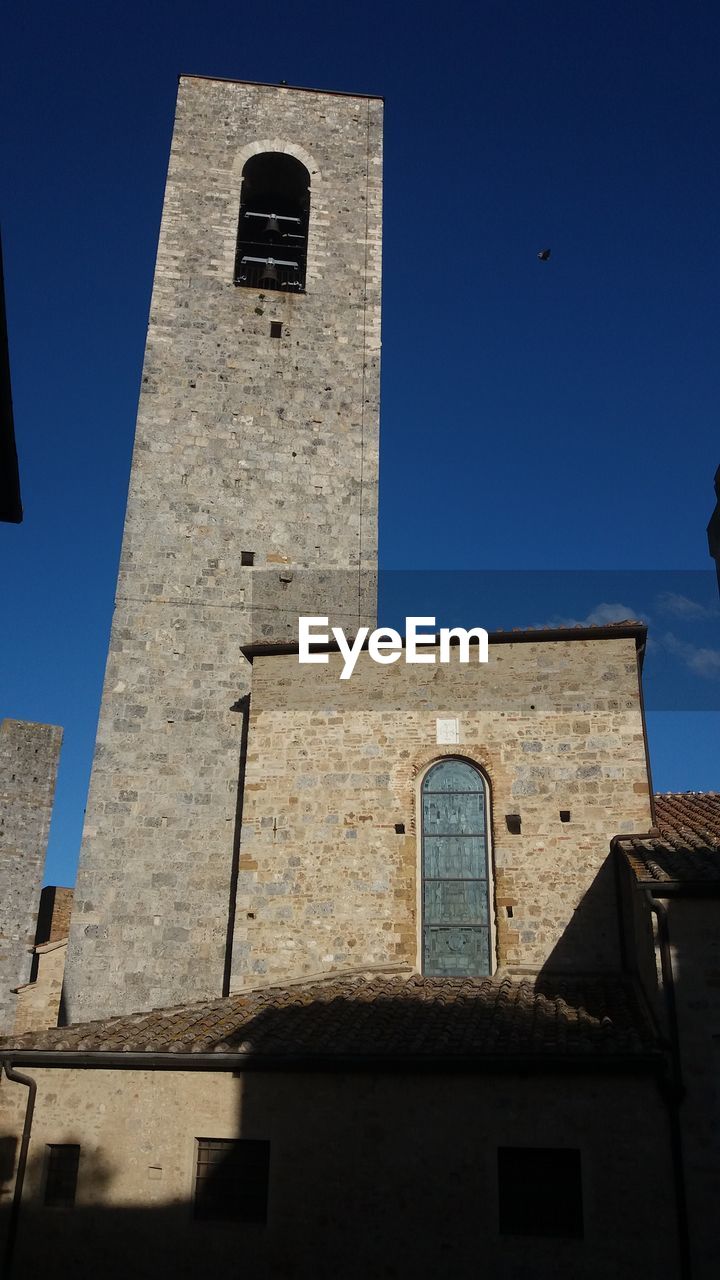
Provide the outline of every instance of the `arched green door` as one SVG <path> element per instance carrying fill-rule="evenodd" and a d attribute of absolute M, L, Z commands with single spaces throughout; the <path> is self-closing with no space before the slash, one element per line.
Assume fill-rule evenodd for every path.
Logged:
<path fill-rule="evenodd" d="M 479 771 L 463 760 L 452 758 L 440 761 L 429 770 L 422 783 L 422 965 L 424 974 L 439 976 L 489 975 L 491 971 L 490 950 L 486 787 Z"/>

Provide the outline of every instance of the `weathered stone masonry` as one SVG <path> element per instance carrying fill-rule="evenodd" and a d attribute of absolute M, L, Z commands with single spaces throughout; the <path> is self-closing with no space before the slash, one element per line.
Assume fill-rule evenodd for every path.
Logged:
<path fill-rule="evenodd" d="M 30 981 L 17 987 L 14 1034 L 57 1027 L 61 1006 L 62 988 L 73 897 L 73 889 L 59 886 L 45 886 L 41 893 L 32 961 Z"/>
<path fill-rule="evenodd" d="M 9 1031 L 13 1029 L 17 999 L 12 990 L 29 980 L 32 956 L 62 735 L 62 730 L 54 726 L 5 719 L 0 724 L 0 1030 Z"/>
<path fill-rule="evenodd" d="M 556 640 L 550 634 L 520 643 L 491 643 L 488 665 L 378 666 L 363 652 L 351 680 L 340 682 L 341 656 L 331 653 L 328 667 L 299 665 L 297 654 L 255 657 L 232 973 L 233 990 L 351 966 L 418 963 L 418 841 L 416 799 L 422 772 L 443 754 L 460 755 L 482 766 L 491 787 L 497 964 L 510 969 L 536 971 L 546 968 L 578 972 L 617 968 L 619 951 L 613 881 L 608 862 L 609 841 L 618 832 L 648 830 L 651 816 L 634 633 L 621 636 Z M 458 717 L 461 737 L 458 746 L 437 746 L 437 718 Z M 507 814 L 521 816 L 521 834 L 508 831 Z M 570 811 L 570 822 L 561 822 L 560 811 Z"/>
<path fill-rule="evenodd" d="M 329 569 L 348 625 L 375 608 L 361 588 L 363 569 L 372 577 L 376 564 L 381 228 L 381 100 L 184 77 L 180 85 L 152 300 L 118 589 L 87 812 L 66 974 L 67 1017 L 74 1020 L 221 993 L 223 979 L 242 725 L 237 703 L 249 688 L 249 670 L 239 646 L 251 638 L 253 579 L 262 578 L 265 611 L 256 614 L 259 634 L 282 633 L 292 608 L 279 571 Z M 233 284 L 242 169 L 249 156 L 266 150 L 288 152 L 306 164 L 312 182 L 306 293 L 263 293 Z M 240 567 L 242 551 L 254 552 L 255 567 Z M 282 338 L 270 338 L 270 323 L 282 320 Z"/>

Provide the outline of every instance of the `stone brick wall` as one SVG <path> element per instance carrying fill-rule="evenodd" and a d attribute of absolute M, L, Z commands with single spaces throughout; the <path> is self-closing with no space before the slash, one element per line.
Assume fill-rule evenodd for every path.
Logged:
<path fill-rule="evenodd" d="M 14 1023 L 16 998 L 12 991 L 30 978 L 33 948 L 62 733 L 58 727 L 6 719 L 0 722 L 0 1030 L 11 1030 Z"/>
<path fill-rule="evenodd" d="M 645 831 L 651 823 L 645 749 L 634 638 L 544 640 L 491 644 L 488 665 L 378 666 L 364 652 L 350 680 L 340 682 L 341 656 L 332 653 L 328 666 L 300 666 L 296 655 L 255 657 L 233 954 L 232 989 L 334 969 L 392 962 L 418 963 L 419 836 L 415 808 L 424 769 L 443 754 L 458 754 L 482 766 L 491 788 L 496 962 L 513 970 L 601 970 L 620 966 L 614 879 L 608 859 L 610 837 L 623 831 Z M 459 719 L 459 745 L 437 746 L 437 719 Z M 508 814 L 521 816 L 521 834 L 508 831 Z M 570 822 L 561 822 L 560 810 L 570 810 Z"/>
<path fill-rule="evenodd" d="M 17 989 L 14 1032 L 18 1035 L 28 1032 L 49 1029 L 58 1025 L 62 994 L 63 979 L 67 949 L 67 939 L 45 943 L 36 947 L 34 960 L 35 970 L 34 980 Z"/>
<path fill-rule="evenodd" d="M 57 1027 L 60 1014 L 65 963 L 73 900 L 73 890 L 67 887 L 46 886 L 41 890 L 30 981 L 18 987 L 16 1004 L 14 1029 L 16 1034 Z"/>
<path fill-rule="evenodd" d="M 242 729 L 238 702 L 249 689 L 249 670 L 239 648 L 256 631 L 266 637 L 287 627 L 287 574 L 322 569 L 340 585 L 343 615 L 354 621 L 375 609 L 361 585 L 376 569 L 380 325 L 382 101 L 268 86 L 181 78 L 153 291 L 117 597 L 89 797 L 66 978 L 68 1017 L 78 1019 L 220 993 L 224 970 Z M 290 153 L 305 164 L 312 178 L 307 293 L 294 296 L 235 287 L 233 279 L 242 169 L 249 157 L 265 149 Z M 254 551 L 255 567 L 241 567 L 241 551 Z M 271 321 L 283 324 L 281 339 L 270 337 Z"/>
<path fill-rule="evenodd" d="M 73 888 L 49 885 L 42 888 L 35 940 L 37 944 L 43 944 L 68 938 L 74 895 Z"/>
<path fill-rule="evenodd" d="M 253 1280 L 455 1276 L 487 1275 L 505 1280 L 637 1280 L 679 1280 L 676 1222 L 666 1111 L 655 1083 L 644 1076 L 364 1073 L 251 1072 L 239 1077 L 214 1071 L 22 1069 L 39 1081 L 17 1246 L 17 1276 L 43 1276 L 52 1257 L 54 1273 L 92 1280 L 101 1272 L 105 1280 L 155 1280 L 156 1276 L 251 1275 Z M 581 1151 L 584 1238 L 500 1235 L 498 1220 L 498 1146 L 570 1147 Z M 265 1225 L 200 1222 L 192 1218 L 196 1138 L 258 1138 L 270 1142 L 268 1219 Z M 77 1199 L 72 1211 L 42 1207 L 45 1158 L 48 1143 L 76 1143 L 81 1146 Z M 0 1130 L 9 1140 L 20 1135 L 27 1090 L 3 1081 L 0 1091 Z M 9 1200 L 12 1179 L 0 1187 Z"/>

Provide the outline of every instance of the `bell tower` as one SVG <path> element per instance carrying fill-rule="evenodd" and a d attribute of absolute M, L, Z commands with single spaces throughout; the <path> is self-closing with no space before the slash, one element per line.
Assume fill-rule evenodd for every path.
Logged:
<path fill-rule="evenodd" d="M 69 1022 L 222 994 L 226 965 L 244 709 L 251 674 L 239 648 L 250 639 L 284 639 L 296 628 L 298 612 L 332 614 L 347 630 L 360 623 L 374 625 L 377 534 L 382 178 L 382 100 L 244 82 L 181 77 L 153 289 L 116 601 L 82 846 L 65 982 Z"/>

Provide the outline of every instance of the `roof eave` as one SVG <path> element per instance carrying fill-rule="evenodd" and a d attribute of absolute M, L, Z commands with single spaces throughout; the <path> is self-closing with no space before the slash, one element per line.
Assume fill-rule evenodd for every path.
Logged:
<path fill-rule="evenodd" d="M 690 897 L 697 898 L 715 898 L 720 897 L 720 881 L 697 881 L 673 880 L 663 881 L 641 878 L 634 873 L 638 886 L 656 898 Z"/>
<path fill-rule="evenodd" d="M 206 75 L 195 73 L 179 73 L 178 81 L 191 79 L 253 87 L 276 89 L 280 88 L 298 92 L 302 92 L 336 97 L 355 98 L 366 100 L 385 102 L 383 95 L 324 89 L 315 87 L 307 86 L 292 85 L 285 82 L 266 82 L 235 78 Z"/>
<path fill-rule="evenodd" d="M 307 1071 L 331 1072 L 352 1070 L 383 1072 L 509 1074 L 515 1073 L 610 1074 L 664 1072 L 666 1056 L 658 1049 L 637 1052 L 598 1054 L 591 1052 L 582 1055 L 550 1054 L 479 1055 L 415 1054 L 272 1054 L 199 1052 L 195 1053 L 12 1049 L 0 1047 L 0 1058 L 18 1067 L 45 1067 L 49 1068 L 187 1070 L 231 1072 L 264 1071 L 302 1072 Z"/>
<path fill-rule="evenodd" d="M 606 627 L 570 627 L 505 630 L 499 630 L 488 633 L 488 643 L 493 644 L 504 644 L 538 642 L 602 640 L 611 639 L 634 639 L 638 651 L 642 654 L 647 636 L 647 625 L 640 622 L 629 622 L 625 624 L 612 624 Z M 268 643 L 257 642 L 241 646 L 241 653 L 252 663 L 257 657 L 291 656 L 299 653 L 298 640 L 288 642 Z M 340 652 L 337 641 L 331 641 L 326 644 L 312 644 L 312 652 L 317 654 Z M 426 637 L 428 645 L 440 646 L 440 634 Z M 369 636 L 360 650 L 368 651 Z M 451 645 L 459 644 L 458 639 L 452 638 Z M 406 647 L 406 639 L 401 637 L 402 647 Z"/>

